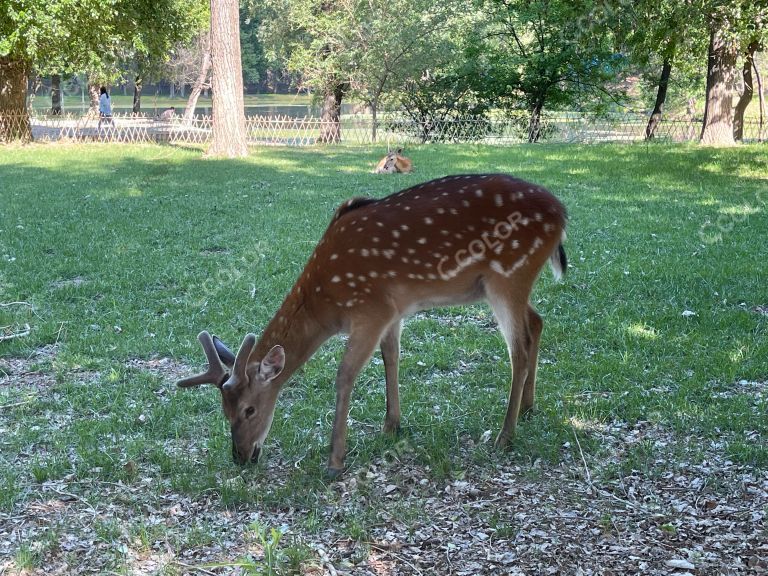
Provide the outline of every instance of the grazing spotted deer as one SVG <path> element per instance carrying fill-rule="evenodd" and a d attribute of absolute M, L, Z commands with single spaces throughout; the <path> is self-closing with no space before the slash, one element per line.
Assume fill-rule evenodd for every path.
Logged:
<path fill-rule="evenodd" d="M 558 279 L 568 267 L 562 243 L 566 221 L 565 207 L 545 189 L 504 174 L 451 176 L 424 183 L 380 199 L 353 198 L 339 207 L 293 288 L 258 340 L 254 334 L 247 334 L 236 356 L 218 339 L 203 331 L 198 335 L 210 365 L 205 373 L 178 381 L 178 386 L 187 387 L 207 383 L 217 385 L 222 395 L 223 410 L 231 426 L 233 458 L 238 462 L 256 461 L 271 425 L 279 392 L 295 371 L 302 366 L 327 339 L 341 331 L 350 335 L 336 378 L 336 405 L 328 472 L 333 478 L 343 470 L 350 397 L 357 375 L 379 345 L 385 368 L 386 392 L 385 432 L 395 432 L 400 426 L 398 379 L 401 320 L 419 310 L 486 300 L 490 304 L 507 345 L 512 366 L 512 379 L 506 415 L 495 444 L 502 447 L 513 436 L 519 413 L 533 408 L 538 348 L 543 322 L 528 301 L 535 281 L 547 259 Z"/>
<path fill-rule="evenodd" d="M 413 167 L 410 159 L 402 155 L 402 148 L 398 148 L 395 152 L 389 151 L 385 157 L 381 159 L 374 170 L 374 173 L 379 174 L 404 173 L 408 173 L 412 172 Z"/>

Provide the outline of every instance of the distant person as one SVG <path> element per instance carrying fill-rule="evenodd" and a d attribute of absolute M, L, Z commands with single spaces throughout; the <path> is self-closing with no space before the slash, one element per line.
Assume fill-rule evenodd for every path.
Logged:
<path fill-rule="evenodd" d="M 103 122 L 114 126 L 114 122 L 112 116 L 111 100 L 106 88 L 103 85 L 100 89 L 99 108 L 99 120 L 98 127 L 99 131 Z"/>
<path fill-rule="evenodd" d="M 176 110 L 174 106 L 172 106 L 165 110 L 160 114 L 159 119 L 161 121 L 170 121 L 174 118 L 176 114 Z"/>

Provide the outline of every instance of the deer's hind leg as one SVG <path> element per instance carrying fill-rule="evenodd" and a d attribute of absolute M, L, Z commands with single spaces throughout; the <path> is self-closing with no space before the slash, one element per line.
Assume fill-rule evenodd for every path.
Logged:
<path fill-rule="evenodd" d="M 386 415 L 383 429 L 384 433 L 397 433 L 400 429 L 400 422 L 401 418 L 399 397 L 398 374 L 400 347 L 401 321 L 397 320 L 390 327 L 382 338 L 380 346 L 385 369 L 386 401 Z"/>
<path fill-rule="evenodd" d="M 525 414 L 530 412 L 534 409 L 537 369 L 538 355 L 540 340 L 543 329 L 543 319 L 529 303 L 527 311 L 528 326 L 530 338 L 528 352 L 528 371 L 523 391 L 523 395 L 521 405 L 521 414 Z"/>
<path fill-rule="evenodd" d="M 502 428 L 496 439 L 496 447 L 504 447 L 514 435 L 523 400 L 532 401 L 535 383 L 535 372 L 531 372 L 530 364 L 532 359 L 535 361 L 540 329 L 536 329 L 537 335 L 536 340 L 531 329 L 531 309 L 527 301 L 529 291 L 521 291 L 519 286 L 513 292 L 503 282 L 486 284 L 486 293 L 488 301 L 493 311 L 507 346 L 512 368 L 512 377 L 507 408 Z M 528 394 L 524 393 L 530 381 Z M 529 382 L 529 375 L 533 377 Z"/>

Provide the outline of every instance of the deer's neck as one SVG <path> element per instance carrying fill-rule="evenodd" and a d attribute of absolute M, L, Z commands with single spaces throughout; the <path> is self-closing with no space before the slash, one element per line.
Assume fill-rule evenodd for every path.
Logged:
<path fill-rule="evenodd" d="M 250 357 L 251 362 L 262 360 L 272 347 L 279 345 L 283 347 L 285 351 L 286 360 L 284 368 L 280 375 L 275 379 L 274 384 L 280 387 L 306 362 L 323 343 L 335 333 L 333 329 L 323 326 L 311 313 L 312 303 L 307 300 L 309 296 L 297 284 L 288 295 L 279 309 L 265 329 Z"/>

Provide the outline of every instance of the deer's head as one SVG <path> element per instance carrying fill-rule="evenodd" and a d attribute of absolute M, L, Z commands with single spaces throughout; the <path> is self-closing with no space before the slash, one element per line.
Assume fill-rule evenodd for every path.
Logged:
<path fill-rule="evenodd" d="M 386 174 L 409 172 L 412 170 L 412 163 L 410 159 L 402 155 L 403 149 L 399 148 L 395 151 L 389 150 L 385 157 L 378 163 L 373 173 Z"/>
<path fill-rule="evenodd" d="M 220 390 L 224 413 L 230 425 L 232 441 L 232 455 L 236 463 L 256 462 L 271 425 L 280 387 L 272 384 L 285 366 L 285 354 L 282 346 L 275 346 L 260 360 L 250 359 L 257 339 L 252 333 L 246 336 L 237 354 L 233 354 L 218 338 L 203 330 L 198 336 L 208 360 L 208 368 L 204 373 L 177 381 L 177 386 L 185 388 L 205 384 L 213 384 Z"/>

